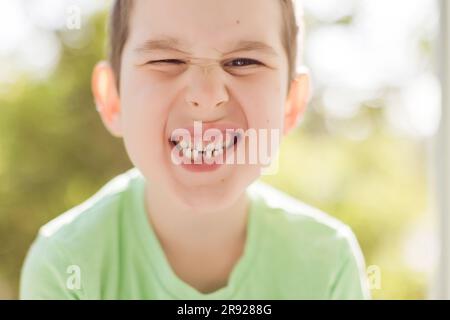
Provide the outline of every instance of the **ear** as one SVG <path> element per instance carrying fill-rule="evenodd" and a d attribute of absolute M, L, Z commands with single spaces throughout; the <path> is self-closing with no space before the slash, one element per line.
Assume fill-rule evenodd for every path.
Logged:
<path fill-rule="evenodd" d="M 121 112 L 120 101 L 116 85 L 114 73 L 109 63 L 102 61 L 97 64 L 93 70 L 91 86 L 97 110 L 98 111 L 105 126 L 112 135 L 118 137 L 122 137 L 121 118 Z"/>
<path fill-rule="evenodd" d="M 295 128 L 300 118 L 304 114 L 311 95 L 311 90 L 309 70 L 305 67 L 303 67 L 297 74 L 296 78 L 292 82 L 290 86 L 288 97 L 286 103 L 285 109 L 284 126 L 284 135 L 288 134 L 293 128 Z"/>

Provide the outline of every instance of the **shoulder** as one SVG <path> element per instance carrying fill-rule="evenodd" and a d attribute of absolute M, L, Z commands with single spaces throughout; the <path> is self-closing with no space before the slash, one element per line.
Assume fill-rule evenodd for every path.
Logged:
<path fill-rule="evenodd" d="M 136 188 L 140 178 L 140 174 L 135 168 L 116 177 L 103 186 L 98 192 L 89 199 L 55 218 L 40 228 L 37 236 L 28 252 L 22 268 L 20 289 L 22 298 L 28 299 L 53 298 L 61 298 L 65 299 L 85 297 L 89 288 L 89 281 L 83 281 L 80 291 L 67 290 L 66 281 L 69 274 L 78 270 L 74 267 L 88 271 L 85 275 L 92 278 L 101 273 L 102 264 L 105 257 L 113 255 L 116 247 L 113 242 L 117 240 L 118 227 L 121 226 L 123 206 L 133 194 L 133 188 Z"/>
<path fill-rule="evenodd" d="M 354 237 L 352 230 L 348 225 L 317 208 L 307 204 L 261 181 L 258 181 L 250 186 L 249 190 L 252 197 L 256 200 L 257 208 L 264 220 L 269 223 L 271 227 L 282 229 L 283 233 L 287 233 L 291 235 L 318 241 L 322 243 L 328 241 L 334 242 L 341 239 Z"/>
<path fill-rule="evenodd" d="M 114 226 L 121 213 L 122 206 L 125 201 L 128 201 L 135 183 L 139 176 L 137 169 L 132 169 L 117 176 L 104 185 L 100 190 L 91 197 L 82 203 L 61 214 L 40 228 L 39 233 L 39 237 L 58 243 L 62 243 L 69 246 L 73 243 L 79 243 L 93 238 L 98 239 L 99 234 L 98 231 L 107 229 Z"/>
<path fill-rule="evenodd" d="M 352 230 L 348 225 L 324 212 L 264 183 L 258 181 L 249 188 L 250 193 L 255 201 L 255 214 L 258 215 L 259 232 L 264 232 L 259 245 L 270 253 L 269 259 L 278 261 L 288 273 L 297 275 L 299 284 L 293 279 L 289 280 L 292 285 L 298 284 L 299 287 L 308 285 L 312 288 L 322 288 L 324 293 L 321 297 L 328 297 L 341 299 L 354 298 L 358 299 L 370 297 L 365 282 L 365 262 L 357 240 Z M 270 250 L 274 248 L 278 250 Z"/>

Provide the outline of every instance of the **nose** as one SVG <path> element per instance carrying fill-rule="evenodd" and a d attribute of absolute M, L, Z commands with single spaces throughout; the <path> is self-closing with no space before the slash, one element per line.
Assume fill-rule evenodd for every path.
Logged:
<path fill-rule="evenodd" d="M 189 106 L 198 109 L 214 109 L 220 106 L 224 106 L 229 99 L 228 95 L 222 76 L 221 68 L 214 65 L 208 65 L 204 66 L 196 65 L 191 68 L 186 95 L 186 101 Z"/>

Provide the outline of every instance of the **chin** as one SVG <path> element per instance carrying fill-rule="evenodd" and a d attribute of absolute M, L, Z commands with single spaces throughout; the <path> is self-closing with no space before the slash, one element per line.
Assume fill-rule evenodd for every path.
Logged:
<path fill-rule="evenodd" d="M 188 210 L 201 214 L 221 211 L 225 211 L 236 203 L 246 190 L 246 187 L 255 179 L 250 179 L 250 177 L 246 177 L 242 175 L 232 175 L 214 184 L 208 184 L 201 186 L 184 186 L 178 183 L 174 184 L 174 195 L 182 204 Z"/>
<path fill-rule="evenodd" d="M 221 182 L 216 185 L 194 186 L 186 187 L 179 184 L 176 185 L 175 195 L 186 209 L 200 213 L 205 212 L 211 212 L 224 210 L 234 204 L 242 193 L 236 188 L 226 187 L 231 184 L 225 182 Z"/>

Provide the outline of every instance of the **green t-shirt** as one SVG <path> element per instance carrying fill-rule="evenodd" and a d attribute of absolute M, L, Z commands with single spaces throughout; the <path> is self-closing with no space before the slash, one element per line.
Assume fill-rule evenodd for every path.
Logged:
<path fill-rule="evenodd" d="M 247 228 L 247 237 L 243 254 L 233 268 L 226 286 L 207 294 L 202 293 L 179 278 L 171 267 L 146 215 L 144 197 L 145 179 L 136 167 L 112 180 L 90 199 L 61 215 L 42 227 L 25 260 L 21 276 L 20 299 L 362 299 L 369 298 L 363 258 L 355 237 L 349 227 L 314 208 L 308 206 L 259 181 L 253 183 L 246 191 L 251 200 Z"/>

